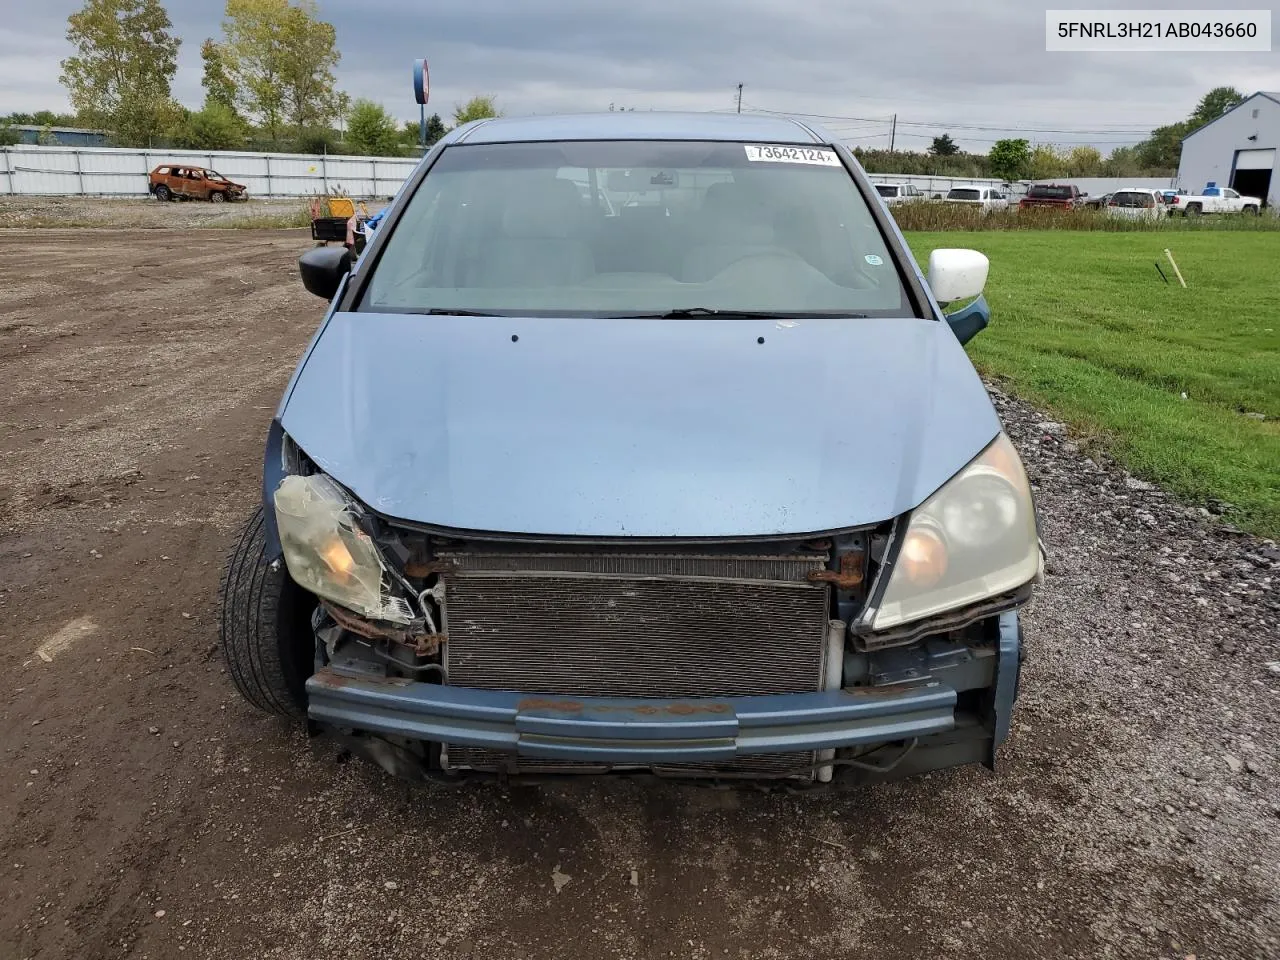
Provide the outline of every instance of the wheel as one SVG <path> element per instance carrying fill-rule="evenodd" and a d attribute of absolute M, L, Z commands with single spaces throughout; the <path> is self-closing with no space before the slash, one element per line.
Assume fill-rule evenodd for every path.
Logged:
<path fill-rule="evenodd" d="M 1259 208 L 1254 205 L 1246 205 L 1243 209 L 1243 214 L 1248 215 L 1255 216 L 1259 215 Z"/>
<path fill-rule="evenodd" d="M 220 642 L 228 674 L 239 693 L 251 704 L 267 712 L 288 717 L 304 717 L 306 708 L 305 682 L 314 670 L 314 639 L 310 618 L 316 604 L 314 596 L 294 584 L 283 561 L 273 566 L 266 561 L 263 511 L 260 507 L 248 521 L 229 557 L 220 584 Z"/>
<path fill-rule="evenodd" d="M 1201 215 L 1202 211 L 1202 205 L 1198 204 L 1191 204 L 1187 206 L 1185 215 L 1188 217 L 1197 217 Z"/>
<path fill-rule="evenodd" d="M 154 192 L 155 198 L 159 201 L 168 201 L 172 199 L 172 194 L 169 188 L 165 184 L 161 184 L 156 187 Z"/>
<path fill-rule="evenodd" d="M 216 191 L 211 193 L 209 198 L 212 203 L 221 203 L 226 201 L 226 195 L 222 192 Z"/>

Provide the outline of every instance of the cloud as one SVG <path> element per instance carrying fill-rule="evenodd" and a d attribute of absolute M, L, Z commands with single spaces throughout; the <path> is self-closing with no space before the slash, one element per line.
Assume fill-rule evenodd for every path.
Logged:
<path fill-rule="evenodd" d="M 377 99 L 401 119 L 415 118 L 409 64 L 424 55 L 431 65 L 432 109 L 448 117 L 454 105 L 477 93 L 494 93 L 504 111 L 514 114 L 596 110 L 607 108 L 733 110 L 738 82 L 744 84 L 744 108 L 826 115 L 829 129 L 869 146 L 887 145 L 893 113 L 898 145 L 919 148 L 943 130 L 970 149 L 985 150 L 991 140 L 1030 128 L 1029 139 L 1057 143 L 1093 142 L 1104 149 L 1141 138 L 1147 129 L 1185 117 L 1207 88 L 1230 83 L 1245 91 L 1280 87 L 1269 54 L 1073 54 L 1044 52 L 1044 9 L 1018 0 L 989 0 L 978 6 L 938 0 L 854 4 L 841 0 L 786 4 L 776 0 L 648 0 L 644 3 L 602 4 L 594 0 L 474 0 L 425 4 L 403 0 L 372 0 L 343 4 L 324 0 L 320 14 L 335 24 L 343 57 L 338 82 L 349 94 Z M 58 61 L 70 52 L 63 38 L 66 17 L 78 4 L 63 2 L 12 10 L 0 35 L 0 111 L 66 107 L 58 82 Z M 192 106 L 201 101 L 199 43 L 220 30 L 220 8 L 203 0 L 171 0 L 166 6 L 183 41 L 174 95 Z"/>

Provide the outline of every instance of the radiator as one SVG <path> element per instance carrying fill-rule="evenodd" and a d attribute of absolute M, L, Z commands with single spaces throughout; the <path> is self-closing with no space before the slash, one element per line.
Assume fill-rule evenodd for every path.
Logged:
<path fill-rule="evenodd" d="M 661 697 L 718 697 L 805 692 L 821 689 L 829 614 L 827 587 L 806 581 L 807 573 L 826 568 L 825 555 L 781 556 L 692 554 L 459 552 L 438 557 L 452 566 L 445 578 L 445 657 L 450 685 L 575 696 Z M 448 765 L 484 769 L 507 768 L 509 758 L 472 748 L 447 746 Z M 733 769 L 787 770 L 813 762 L 808 753 L 752 758 L 726 766 Z M 520 768 L 546 766 L 535 761 L 521 761 Z"/>

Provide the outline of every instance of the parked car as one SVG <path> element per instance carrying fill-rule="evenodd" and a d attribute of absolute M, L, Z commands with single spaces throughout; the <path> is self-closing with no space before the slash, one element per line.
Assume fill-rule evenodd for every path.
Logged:
<path fill-rule="evenodd" d="M 906 202 L 926 199 L 926 195 L 917 187 L 912 184 L 890 183 L 876 183 L 875 188 L 885 203 L 891 206 Z"/>
<path fill-rule="evenodd" d="M 1107 216 L 1124 219 L 1136 219 L 1157 220 L 1165 216 L 1167 212 L 1162 191 L 1153 189 L 1134 187 L 1124 187 L 1110 195 L 1105 211 Z"/>
<path fill-rule="evenodd" d="M 253 705 L 307 721 L 388 770 L 411 778 L 641 772 L 706 781 L 867 782 L 971 762 L 991 763 L 1009 731 L 1023 650 L 1018 612 L 1043 571 L 1032 493 L 1022 464 L 962 346 L 989 318 L 984 300 L 947 314 L 941 306 L 980 296 L 989 262 L 975 250 L 933 250 L 926 280 L 856 159 L 839 141 L 781 117 L 631 113 L 482 120 L 452 130 L 411 173 L 356 265 L 343 247 L 313 247 L 299 259 L 303 285 L 331 305 L 285 392 L 268 432 L 261 505 L 244 528 L 222 579 L 221 645 L 231 681 Z M 587 202 L 573 181 L 657 165 L 695 194 L 682 216 L 636 217 Z"/>
<path fill-rule="evenodd" d="M 149 189 L 157 200 L 166 201 L 178 199 L 192 199 L 218 202 L 247 199 L 248 194 L 245 185 L 234 182 L 213 170 L 197 167 L 168 164 L 158 166 L 149 174 Z"/>
<path fill-rule="evenodd" d="M 1260 211 L 1262 204 L 1261 198 L 1245 196 L 1230 188 L 1221 188 L 1211 181 L 1202 193 L 1198 194 L 1177 193 L 1170 201 L 1170 213 L 1180 213 L 1185 216 L 1193 217 L 1204 214 L 1241 213 L 1257 215 Z"/>
<path fill-rule="evenodd" d="M 1019 209 L 1044 208 L 1063 210 L 1073 209 L 1083 204 L 1086 198 L 1075 185 L 1041 184 L 1032 184 L 1028 189 L 1026 194 L 1019 201 Z"/>
<path fill-rule="evenodd" d="M 979 207 L 985 211 L 1008 209 L 1008 200 L 1002 191 L 994 188 L 984 187 L 956 187 L 949 190 L 945 198 L 945 202 Z"/>

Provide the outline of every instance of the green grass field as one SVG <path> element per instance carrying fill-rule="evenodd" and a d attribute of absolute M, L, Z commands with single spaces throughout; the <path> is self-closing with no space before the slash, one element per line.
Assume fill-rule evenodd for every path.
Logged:
<path fill-rule="evenodd" d="M 1268 538 L 1280 536 L 1280 238 L 1272 233 L 1230 232 L 1044 232 L 910 233 L 907 238 L 922 265 L 937 246 L 968 246 L 983 251 L 992 261 L 986 295 L 992 307 L 992 324 L 968 346 L 981 372 L 1003 381 L 1010 390 L 1056 413 L 1102 445 L 1135 474 L 1196 502 L 1215 497 L 1234 505 L 1228 519 Z M 1189 288 L 1179 287 L 1162 251 L 1170 246 Z M 1172 282 L 1162 283 L 1154 264 L 1158 260 Z"/>

